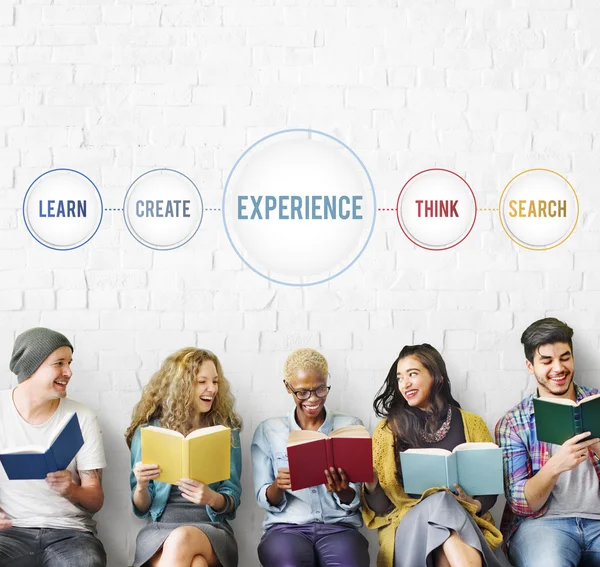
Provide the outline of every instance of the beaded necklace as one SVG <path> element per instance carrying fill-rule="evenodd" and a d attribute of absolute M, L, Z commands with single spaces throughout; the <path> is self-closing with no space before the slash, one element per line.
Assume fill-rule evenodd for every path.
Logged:
<path fill-rule="evenodd" d="M 433 443 L 438 442 L 444 439 L 449 431 L 451 422 L 452 412 L 451 406 L 449 405 L 446 419 L 441 426 L 436 432 L 432 433 L 421 431 L 420 435 L 423 440 L 428 443 Z"/>

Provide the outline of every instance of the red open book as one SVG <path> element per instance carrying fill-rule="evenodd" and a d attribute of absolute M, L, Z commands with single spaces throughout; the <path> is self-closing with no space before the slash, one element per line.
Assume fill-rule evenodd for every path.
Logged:
<path fill-rule="evenodd" d="M 328 436 L 317 431 L 295 430 L 290 433 L 287 449 L 292 491 L 326 483 L 325 470 L 331 467 L 343 469 L 350 482 L 373 482 L 372 442 L 369 433 L 362 425 L 342 427 L 331 432 Z"/>

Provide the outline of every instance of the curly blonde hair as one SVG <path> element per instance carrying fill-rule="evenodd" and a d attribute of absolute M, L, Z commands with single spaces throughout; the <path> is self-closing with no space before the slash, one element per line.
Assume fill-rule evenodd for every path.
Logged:
<path fill-rule="evenodd" d="M 211 351 L 189 347 L 179 350 L 166 358 L 159 369 L 143 389 L 141 398 L 134 408 L 131 423 L 125 434 L 126 441 L 129 447 L 136 429 L 154 419 L 160 420 L 160 426 L 177 431 L 185 436 L 192 431 L 201 427 L 217 425 L 224 425 L 233 429 L 242 429 L 242 419 L 234 409 L 234 400 L 229 383 L 225 377 L 219 359 Z M 218 377 L 218 391 L 211 409 L 206 413 L 200 413 L 196 405 L 194 389 L 200 367 L 207 359 L 215 364 Z"/>
<path fill-rule="evenodd" d="M 323 355 L 314 349 L 308 348 L 301 348 L 292 352 L 288 357 L 284 365 L 284 375 L 287 382 L 293 381 L 296 377 L 299 370 L 311 370 L 316 372 L 327 378 L 329 373 L 327 361 Z"/>

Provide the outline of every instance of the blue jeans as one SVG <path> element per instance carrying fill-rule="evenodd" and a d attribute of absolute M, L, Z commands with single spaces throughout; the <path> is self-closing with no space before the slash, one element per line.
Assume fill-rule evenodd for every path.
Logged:
<path fill-rule="evenodd" d="M 514 567 L 555 567 L 600 566 L 600 520 L 594 520 L 572 517 L 542 517 L 534 519 L 526 519 L 522 521 L 510 541 L 509 552 L 509 559 Z"/>
<path fill-rule="evenodd" d="M 11 527 L 5 530 L 0 531 L 0 567 L 106 567 L 106 554 L 100 541 L 90 532 L 72 529 L 30 528 Z"/>

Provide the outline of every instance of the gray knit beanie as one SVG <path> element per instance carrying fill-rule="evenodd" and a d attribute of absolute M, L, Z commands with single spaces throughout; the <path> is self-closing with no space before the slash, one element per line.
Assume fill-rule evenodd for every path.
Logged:
<path fill-rule="evenodd" d="M 17 375 L 18 382 L 21 383 L 32 375 L 52 352 L 61 347 L 66 346 L 74 350 L 72 345 L 68 339 L 60 333 L 46 328 L 38 327 L 27 330 L 22 333 L 16 338 L 9 367 L 12 372 Z"/>

